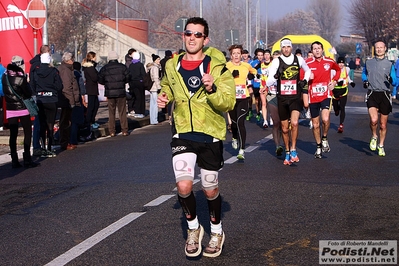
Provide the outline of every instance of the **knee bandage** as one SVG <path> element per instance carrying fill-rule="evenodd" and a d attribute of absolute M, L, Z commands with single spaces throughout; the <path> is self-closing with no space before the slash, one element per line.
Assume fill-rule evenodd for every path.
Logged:
<path fill-rule="evenodd" d="M 202 169 L 201 170 L 201 174 L 202 188 L 205 190 L 212 190 L 218 188 L 218 171 L 213 171 Z"/>
<path fill-rule="evenodd" d="M 194 179 L 194 172 L 196 161 L 197 156 L 193 153 L 182 153 L 184 154 L 180 154 L 173 156 L 173 169 L 175 174 L 176 182 L 178 182 L 184 180 L 189 180 L 193 181 Z"/>

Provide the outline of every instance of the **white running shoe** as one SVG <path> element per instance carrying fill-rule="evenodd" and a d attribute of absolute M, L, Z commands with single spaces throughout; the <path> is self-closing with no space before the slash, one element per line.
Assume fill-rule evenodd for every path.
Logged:
<path fill-rule="evenodd" d="M 245 158 L 245 154 L 243 153 L 245 153 L 243 149 L 240 149 L 239 152 L 238 156 L 237 154 L 237 159 L 242 160 L 246 159 Z"/>
<path fill-rule="evenodd" d="M 237 139 L 234 139 L 233 137 L 232 142 L 232 148 L 236 150 L 237 148 L 238 150 L 238 143 Z"/>
<path fill-rule="evenodd" d="M 322 139 L 322 152 L 325 153 L 330 152 L 330 147 L 327 139 Z"/>

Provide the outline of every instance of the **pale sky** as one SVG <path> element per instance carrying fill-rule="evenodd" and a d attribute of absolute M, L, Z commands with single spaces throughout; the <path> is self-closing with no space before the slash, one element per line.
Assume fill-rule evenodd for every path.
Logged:
<path fill-rule="evenodd" d="M 261 10 L 264 11 L 266 7 L 266 1 L 267 1 L 267 14 L 270 20 L 276 20 L 282 18 L 286 14 L 291 13 L 298 9 L 303 9 L 301 10 L 307 11 L 308 4 L 308 0 L 265 0 L 260 0 Z M 342 19 L 342 24 L 338 34 L 342 34 L 346 35 L 350 34 L 350 29 L 347 28 L 349 24 L 347 19 L 349 15 L 347 11 L 347 7 L 351 2 L 347 0 L 330 0 L 340 4 L 341 15 Z M 251 0 L 255 4 L 257 0 Z"/>

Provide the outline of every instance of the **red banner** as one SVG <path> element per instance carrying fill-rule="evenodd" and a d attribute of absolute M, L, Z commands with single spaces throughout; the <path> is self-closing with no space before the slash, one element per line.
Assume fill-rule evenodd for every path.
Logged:
<path fill-rule="evenodd" d="M 19 55 L 24 59 L 26 72 L 29 72 L 30 65 L 29 62 L 39 51 L 40 47 L 42 44 L 42 30 L 34 30 L 30 25 L 27 18 L 27 10 L 30 0 L 1 0 L 0 5 L 0 38 L 1 42 L 0 49 L 0 54 L 1 62 L 5 67 L 10 62 L 13 55 Z M 37 46 L 37 50 L 34 52 L 34 40 L 36 34 Z"/>
<path fill-rule="evenodd" d="M 1 42 L 0 47 L 0 63 L 6 67 L 11 61 L 12 55 L 19 55 L 24 59 L 25 65 L 25 72 L 29 74 L 30 66 L 29 62 L 39 51 L 40 47 L 42 44 L 42 31 L 33 29 L 29 23 L 27 16 L 28 12 L 27 11 L 30 0 L 1 0 L 0 5 L 0 38 Z M 34 52 L 34 44 L 35 38 L 36 36 L 37 50 Z M 4 111 L 4 123 L 6 126 L 7 122 L 5 119 L 5 109 Z"/>

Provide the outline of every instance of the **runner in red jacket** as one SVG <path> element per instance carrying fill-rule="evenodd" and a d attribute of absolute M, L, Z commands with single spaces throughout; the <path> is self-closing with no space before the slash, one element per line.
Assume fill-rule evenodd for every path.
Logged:
<path fill-rule="evenodd" d="M 332 95 L 332 91 L 337 84 L 341 71 L 337 63 L 333 59 L 323 56 L 324 49 L 322 43 L 317 41 L 312 43 L 311 48 L 314 58 L 307 63 L 312 72 L 309 83 L 308 91 L 309 97 L 309 106 L 313 127 L 313 132 L 317 145 L 315 156 L 315 158 L 322 158 L 322 152 L 329 152 L 330 150 L 329 144 L 327 138 L 328 131 L 330 126 L 330 112 Z M 320 111 L 321 110 L 322 125 L 323 129 L 321 138 L 320 119 Z M 335 70 L 335 74 L 332 78 L 332 70 Z"/>

